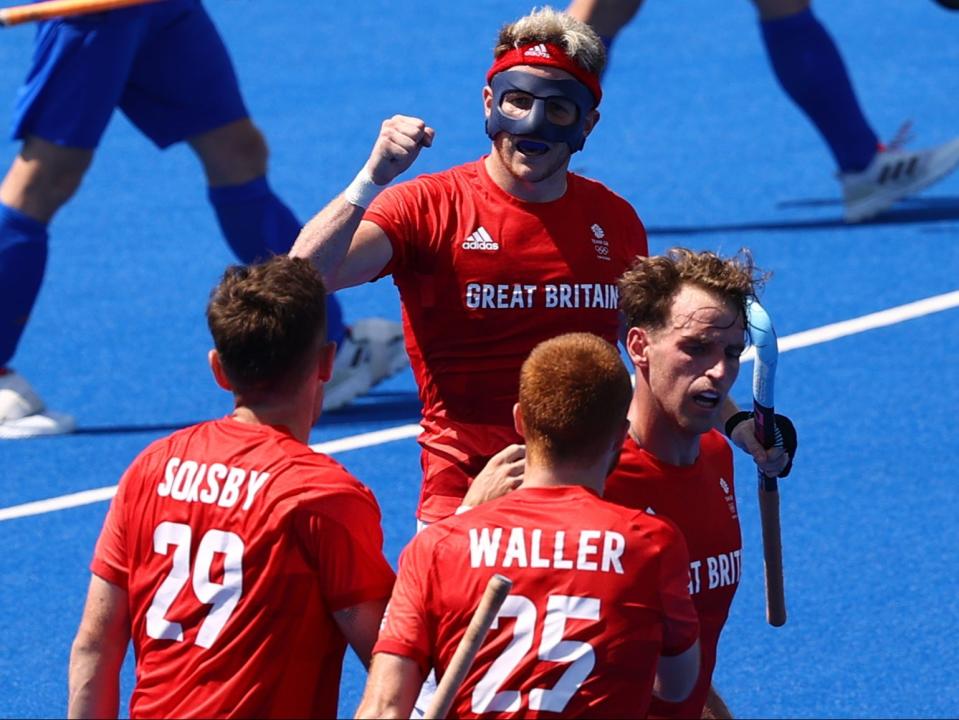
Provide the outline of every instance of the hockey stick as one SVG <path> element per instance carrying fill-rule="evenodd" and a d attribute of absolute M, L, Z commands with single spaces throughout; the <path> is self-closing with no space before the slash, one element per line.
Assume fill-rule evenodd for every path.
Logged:
<path fill-rule="evenodd" d="M 48 0 L 43 2 L 0 8 L 0 27 L 6 27 L 29 22 L 76 15 L 90 14 L 160 1 L 162 0 Z"/>
<path fill-rule="evenodd" d="M 439 683 L 426 711 L 425 718 L 445 718 L 452 704 L 453 700 L 472 664 L 487 634 L 490 627 L 512 586 L 512 582 L 503 575 L 495 574 L 490 579 L 478 606 L 472 617 L 465 633 L 457 647 L 447 669 Z"/>
<path fill-rule="evenodd" d="M 777 338 L 769 315 L 756 300 L 749 305 L 749 323 L 756 354 L 753 376 L 754 419 L 757 439 L 768 449 L 775 444 L 776 434 L 774 406 L 774 382 L 778 356 Z M 786 611 L 784 591 L 778 481 L 775 477 L 769 478 L 760 470 L 758 474 L 758 494 L 763 536 L 767 620 L 769 624 L 778 627 L 786 623 Z"/>

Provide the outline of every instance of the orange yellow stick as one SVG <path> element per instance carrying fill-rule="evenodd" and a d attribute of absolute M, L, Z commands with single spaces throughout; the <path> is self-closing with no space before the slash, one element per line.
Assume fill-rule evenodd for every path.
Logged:
<path fill-rule="evenodd" d="M 503 575 L 496 574 L 491 577 L 478 606 L 443 676 L 439 682 L 435 693 L 429 702 L 425 717 L 442 720 L 446 717 L 453 703 L 454 698 L 471 667 L 489 630 L 512 586 L 512 582 Z"/>
<path fill-rule="evenodd" d="M 23 23 L 62 17 L 95 13 L 154 2 L 162 0 L 47 0 L 47 1 L 4 8 L 0 9 L 0 27 L 12 26 Z"/>

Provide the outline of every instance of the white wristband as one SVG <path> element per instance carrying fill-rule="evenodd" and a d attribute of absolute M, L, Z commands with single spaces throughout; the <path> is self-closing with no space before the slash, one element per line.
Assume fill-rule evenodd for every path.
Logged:
<path fill-rule="evenodd" d="M 364 166 L 343 192 L 344 199 L 352 205 L 365 209 L 369 206 L 375 197 L 383 190 L 385 186 L 377 185 L 372 178 L 365 166 Z"/>
<path fill-rule="evenodd" d="M 454 515 L 460 515 L 469 511 L 473 509 L 473 507 L 468 505 L 460 505 L 455 511 Z"/>

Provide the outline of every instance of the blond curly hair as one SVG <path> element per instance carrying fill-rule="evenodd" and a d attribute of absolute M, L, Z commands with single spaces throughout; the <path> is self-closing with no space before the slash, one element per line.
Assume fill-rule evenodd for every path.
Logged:
<path fill-rule="evenodd" d="M 606 63 L 606 53 L 601 40 L 594 30 L 586 24 L 563 12 L 558 11 L 548 6 L 533 9 L 530 14 L 503 26 L 500 31 L 494 51 L 494 58 L 498 59 L 503 54 L 513 49 L 536 43 L 550 43 L 562 48 L 569 57 L 589 73 L 600 75 Z"/>

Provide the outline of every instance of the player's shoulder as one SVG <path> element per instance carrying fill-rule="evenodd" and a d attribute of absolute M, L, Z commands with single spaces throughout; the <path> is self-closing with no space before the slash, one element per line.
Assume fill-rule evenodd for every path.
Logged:
<path fill-rule="evenodd" d="M 621 467 L 630 467 L 643 465 L 648 463 L 649 454 L 641 448 L 637 443 L 628 433 L 622 445 L 621 451 L 614 472 L 619 471 Z"/>
<path fill-rule="evenodd" d="M 568 173 L 568 184 L 571 199 L 579 206 L 586 209 L 594 236 L 600 240 L 604 239 L 611 244 L 614 254 L 624 265 L 623 270 L 631 265 L 636 255 L 648 255 L 647 233 L 644 225 L 636 210 L 630 202 L 600 182 L 572 173 Z"/>
<path fill-rule="evenodd" d="M 596 504 L 601 507 L 604 512 L 620 522 L 631 523 L 654 517 L 642 509 L 626 506 L 605 497 L 601 498 L 597 498 Z"/>
<path fill-rule="evenodd" d="M 514 503 L 515 495 L 509 494 L 487 501 L 464 512 L 448 516 L 436 522 L 432 523 L 417 534 L 416 539 L 422 543 L 443 550 L 471 542 L 470 537 L 482 528 L 492 528 L 522 524 L 524 517 L 524 508 Z"/>
<path fill-rule="evenodd" d="M 210 434 L 210 427 L 216 421 L 205 421 L 178 430 L 152 441 L 136 455 L 126 468 L 118 485 L 118 493 L 130 502 L 146 493 L 150 492 L 155 483 L 169 474 L 173 465 L 186 455 L 186 449 L 190 447 L 198 435 L 205 438 Z"/>
<path fill-rule="evenodd" d="M 167 458 L 182 452 L 183 448 L 187 447 L 199 436 L 207 436 L 211 434 L 217 422 L 216 420 L 208 420 L 182 428 L 151 442 L 139 453 L 131 464 L 131 467 L 147 465 L 158 462 L 165 462 Z"/>
<path fill-rule="evenodd" d="M 637 444 L 630 436 L 624 442 L 616 465 L 606 481 L 607 495 L 620 495 L 624 486 L 631 488 L 638 486 L 655 485 L 661 477 L 662 473 L 656 458 Z"/>
<path fill-rule="evenodd" d="M 625 534 L 641 537 L 645 539 L 657 539 L 667 540 L 681 534 L 677 526 L 667 517 L 649 512 L 645 509 L 623 505 L 603 497 L 602 502 L 608 505 L 611 517 L 616 519 L 616 524 L 610 523 L 610 527 L 617 527 Z"/>
<path fill-rule="evenodd" d="M 455 557 L 454 564 L 458 565 L 464 556 L 462 548 L 467 542 L 467 526 L 464 522 L 464 518 L 471 513 L 449 516 L 427 526 L 415 534 L 403 549 L 402 554 L 406 556 L 420 558 L 421 562 L 441 563 L 444 557 Z"/>
<path fill-rule="evenodd" d="M 473 161 L 450 167 L 444 170 L 421 174 L 394 187 L 408 193 L 432 195 L 449 196 L 464 188 L 474 188 L 481 183 L 481 174 L 480 161 Z"/>
<path fill-rule="evenodd" d="M 312 494 L 331 497 L 340 495 L 350 497 L 354 496 L 366 498 L 372 495 L 368 487 L 341 464 L 328 455 L 306 448 L 304 452 L 299 452 L 291 457 L 290 479 Z"/>
<path fill-rule="evenodd" d="M 645 519 L 654 517 L 642 510 L 627 506 L 583 488 L 576 488 L 574 492 L 569 492 L 568 496 L 572 504 L 565 506 L 575 513 L 576 525 L 602 527 L 627 531 L 637 524 L 643 525 L 648 524 Z"/>
<path fill-rule="evenodd" d="M 636 211 L 627 199 L 600 181 L 573 172 L 569 172 L 567 176 L 569 186 L 580 196 L 587 196 L 598 202 L 602 202 L 636 215 Z"/>
<path fill-rule="evenodd" d="M 701 451 L 708 459 L 728 461 L 732 462 L 732 449 L 725 435 L 718 430 L 714 428 L 701 435 Z"/>

